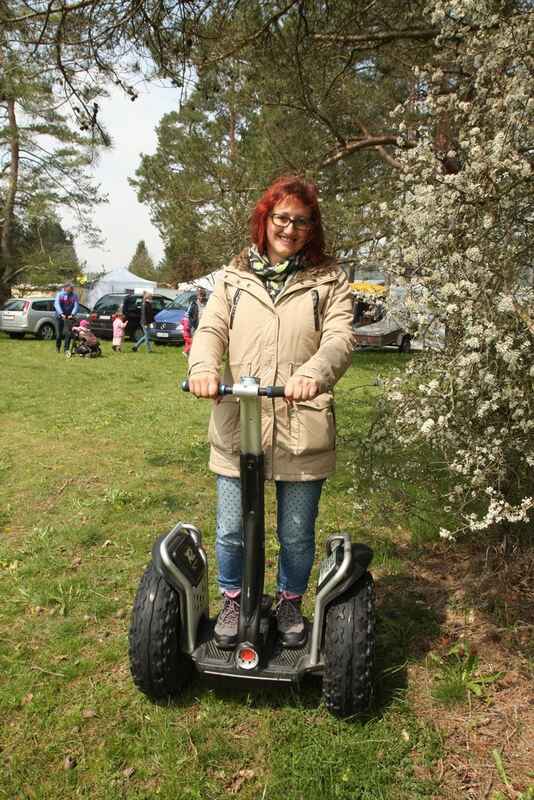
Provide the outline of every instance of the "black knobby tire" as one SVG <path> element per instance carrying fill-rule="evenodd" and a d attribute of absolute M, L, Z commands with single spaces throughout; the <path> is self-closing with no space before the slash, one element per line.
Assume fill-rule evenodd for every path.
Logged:
<path fill-rule="evenodd" d="M 375 597 L 373 577 L 367 572 L 342 595 L 334 600 L 327 610 L 325 621 L 324 656 L 324 670 L 322 694 L 324 702 L 329 712 L 336 717 L 345 717 L 362 710 L 368 705 L 371 689 L 371 676 L 374 653 L 375 623 Z"/>
<path fill-rule="evenodd" d="M 191 676 L 193 668 L 192 661 L 180 650 L 180 597 L 176 590 L 167 583 L 151 562 L 146 569 L 141 579 L 136 595 L 131 616 L 129 636 L 129 651 L 130 669 L 135 685 L 150 698 L 158 699 L 171 697 L 177 694 L 186 684 Z"/>

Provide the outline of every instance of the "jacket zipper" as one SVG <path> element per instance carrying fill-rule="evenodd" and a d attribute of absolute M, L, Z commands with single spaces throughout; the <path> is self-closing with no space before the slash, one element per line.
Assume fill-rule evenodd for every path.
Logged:
<path fill-rule="evenodd" d="M 318 331 L 319 329 L 319 294 L 317 289 L 313 289 L 311 292 L 312 296 L 314 319 L 315 330 Z"/>
<path fill-rule="evenodd" d="M 242 288 L 236 290 L 234 295 L 231 312 L 229 322 L 229 328 L 232 329 L 233 327 L 233 323 L 237 305 L 239 299 L 242 292 Z"/>

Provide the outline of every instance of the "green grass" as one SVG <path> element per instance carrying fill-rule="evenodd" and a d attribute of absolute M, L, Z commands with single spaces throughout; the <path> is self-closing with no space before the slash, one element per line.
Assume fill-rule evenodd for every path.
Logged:
<path fill-rule="evenodd" d="M 240 798 L 400 800 L 438 796 L 430 768 L 442 754 L 440 736 L 433 724 L 417 718 L 406 699 L 406 652 L 418 654 L 413 642 L 434 635 L 439 624 L 431 610 L 402 597 L 403 559 L 410 542 L 407 531 L 385 515 L 377 527 L 384 485 L 366 497 L 354 497 L 349 460 L 357 457 L 356 444 L 370 418 L 378 389 L 372 384 L 377 374 L 407 360 L 390 353 L 359 353 L 336 393 L 340 437 L 338 474 L 326 483 L 318 525 L 318 563 L 328 533 L 346 529 L 376 549 L 376 574 L 386 591 L 378 610 L 377 667 L 372 704 L 365 714 L 343 722 L 330 717 L 320 702 L 320 681 L 309 678 L 296 688 L 209 683 L 195 678 L 187 692 L 172 704 L 153 704 L 136 690 L 129 675 L 127 649 L 129 609 L 154 539 L 181 518 L 200 526 L 210 561 L 211 613 L 217 612 L 214 560 L 214 479 L 207 467 L 206 429 L 211 405 L 181 393 L 187 363 L 176 348 L 158 348 L 154 356 L 113 353 L 105 343 L 103 359 L 65 359 L 55 354 L 53 344 L 34 341 L 12 341 L 0 334 L 2 401 L 0 421 L 0 541 L 0 716 L 1 727 L 0 797 L 37 799 L 90 797 L 94 800 L 117 798 L 217 799 L 239 792 Z M 274 588 L 277 549 L 273 529 L 274 499 L 271 486 L 267 492 L 267 588 Z M 418 538 L 436 529 L 421 523 Z M 305 608 L 311 611 L 311 590 Z"/>

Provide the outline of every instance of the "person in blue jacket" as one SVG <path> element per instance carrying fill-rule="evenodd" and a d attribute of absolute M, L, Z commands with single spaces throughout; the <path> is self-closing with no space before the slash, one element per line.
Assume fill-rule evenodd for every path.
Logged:
<path fill-rule="evenodd" d="M 56 320 L 56 352 L 60 353 L 63 330 L 66 322 L 66 327 L 64 348 L 64 352 L 68 351 L 72 332 L 72 325 L 79 308 L 78 295 L 74 292 L 73 285 L 69 282 L 65 282 L 63 289 L 57 293 L 54 304 Z"/>

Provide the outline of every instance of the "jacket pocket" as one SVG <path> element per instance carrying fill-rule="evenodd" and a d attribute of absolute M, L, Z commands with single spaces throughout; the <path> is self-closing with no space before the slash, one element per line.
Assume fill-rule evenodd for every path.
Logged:
<path fill-rule="evenodd" d="M 227 453 L 234 453 L 239 452 L 240 446 L 240 422 L 239 403 L 234 397 L 224 397 L 218 405 L 214 406 L 210 420 L 208 430 L 208 438 L 211 444 L 218 450 Z"/>
<path fill-rule="evenodd" d="M 287 419 L 278 419 L 278 443 L 281 448 L 295 455 L 304 455 L 328 452 L 335 449 L 336 432 L 333 399 L 330 394 L 324 393 L 310 401 L 294 403 L 287 408 Z"/>

